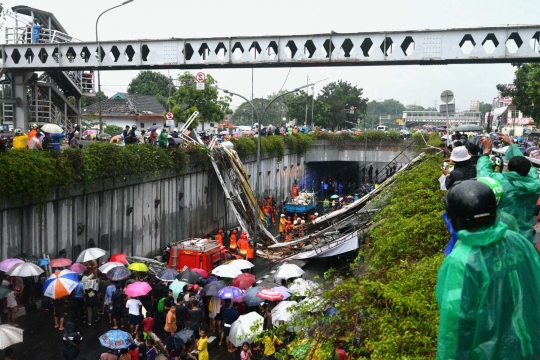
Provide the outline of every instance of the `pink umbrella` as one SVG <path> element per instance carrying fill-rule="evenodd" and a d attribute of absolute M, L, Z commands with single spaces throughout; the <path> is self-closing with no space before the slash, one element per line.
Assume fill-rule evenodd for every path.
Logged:
<path fill-rule="evenodd" d="M 136 282 L 127 286 L 125 293 L 125 294 L 130 296 L 133 297 L 143 296 L 148 294 L 152 289 L 150 285 L 146 282 Z"/>
<path fill-rule="evenodd" d="M 203 269 L 198 268 L 194 268 L 190 270 L 196 272 L 206 279 L 207 277 L 208 279 L 208 273 Z"/>
<path fill-rule="evenodd" d="M 283 300 L 284 300 L 290 297 L 291 295 L 289 291 L 286 287 L 282 286 L 276 286 L 271 289 L 272 290 L 276 291 L 283 295 Z"/>
<path fill-rule="evenodd" d="M 6 272 L 10 270 L 12 267 L 19 263 L 23 263 L 24 261 L 20 259 L 13 258 L 9 258 L 5 260 L 4 259 L 1 263 L 0 261 L 0 271 Z"/>
<path fill-rule="evenodd" d="M 245 289 L 249 288 L 252 284 L 256 282 L 256 278 L 253 274 L 245 273 L 244 273 L 239 275 L 232 280 L 231 285 L 237 287 L 241 289 Z"/>
<path fill-rule="evenodd" d="M 268 289 L 263 289 L 263 290 L 259 292 L 256 296 L 262 299 L 268 300 L 271 301 L 279 301 L 283 299 L 283 295 L 277 291 L 276 290 Z"/>
<path fill-rule="evenodd" d="M 86 269 L 86 268 L 83 264 L 77 263 L 70 265 L 69 270 L 70 270 L 77 273 L 78 274 L 82 274 Z"/>
<path fill-rule="evenodd" d="M 64 258 L 58 258 L 50 261 L 49 265 L 54 268 L 60 268 L 64 267 L 69 266 L 73 263 L 72 262 L 70 259 Z"/>

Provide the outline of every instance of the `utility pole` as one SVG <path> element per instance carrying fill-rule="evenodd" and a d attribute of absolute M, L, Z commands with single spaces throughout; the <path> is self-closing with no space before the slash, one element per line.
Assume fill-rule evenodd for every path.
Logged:
<path fill-rule="evenodd" d="M 306 98 L 305 115 L 305 120 L 304 125 L 307 126 L 307 122 L 308 106 L 308 91 L 306 91 Z M 309 74 L 307 77 L 307 85 L 309 85 Z"/>
<path fill-rule="evenodd" d="M 311 125 L 312 123 L 312 128 L 311 130 L 315 129 L 314 128 L 314 85 L 312 88 L 312 115 L 311 113 L 312 118 Z"/>

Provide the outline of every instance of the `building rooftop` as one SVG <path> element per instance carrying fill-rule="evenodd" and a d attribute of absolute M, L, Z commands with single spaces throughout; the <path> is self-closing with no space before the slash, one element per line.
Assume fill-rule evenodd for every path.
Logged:
<path fill-rule="evenodd" d="M 128 116 L 153 115 L 162 117 L 165 109 L 157 100 L 154 96 L 122 93 L 117 93 L 108 99 L 101 101 L 102 114 L 109 117 L 119 116 L 117 117 Z M 98 102 L 82 109 L 82 115 L 93 114 L 97 115 L 99 111 Z"/>

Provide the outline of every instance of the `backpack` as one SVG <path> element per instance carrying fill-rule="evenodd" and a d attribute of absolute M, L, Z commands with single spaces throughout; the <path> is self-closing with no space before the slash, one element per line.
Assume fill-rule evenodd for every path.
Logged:
<path fill-rule="evenodd" d="M 163 298 L 159 300 L 158 303 L 157 309 L 158 313 L 163 313 L 164 311 L 164 304 L 165 298 Z"/>

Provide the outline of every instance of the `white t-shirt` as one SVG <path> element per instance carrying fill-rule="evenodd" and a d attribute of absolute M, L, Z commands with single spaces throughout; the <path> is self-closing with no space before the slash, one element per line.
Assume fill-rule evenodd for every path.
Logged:
<path fill-rule="evenodd" d="M 29 149 L 35 150 L 37 149 L 36 144 L 40 144 L 41 142 L 39 138 L 40 137 L 35 136 L 30 140 Z"/>
<path fill-rule="evenodd" d="M 12 308 L 17 307 L 17 303 L 15 295 L 16 294 L 12 291 L 6 295 L 7 306 L 8 308 Z"/>
<path fill-rule="evenodd" d="M 126 302 L 126 308 L 130 309 L 128 310 L 129 314 L 138 316 L 139 314 L 140 316 L 140 306 L 142 306 L 142 303 L 137 299 L 131 299 Z"/>

